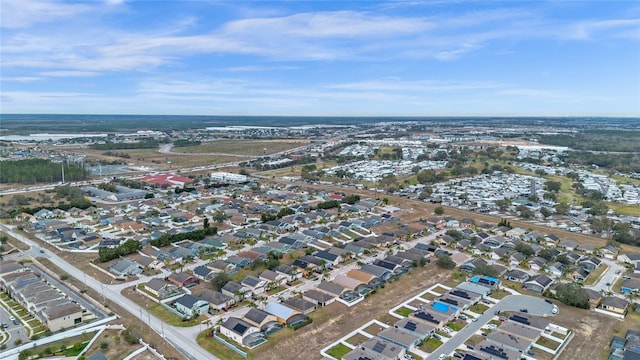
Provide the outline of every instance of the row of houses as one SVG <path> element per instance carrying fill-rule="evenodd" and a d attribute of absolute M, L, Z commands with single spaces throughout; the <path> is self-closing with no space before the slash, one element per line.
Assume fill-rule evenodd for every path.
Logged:
<path fill-rule="evenodd" d="M 29 269 L 13 261 L 1 262 L 0 271 L 0 286 L 11 298 L 19 303 L 30 313 L 46 326 L 52 332 L 73 327 L 83 322 L 83 314 L 86 310 L 76 303 L 68 298 L 70 297 L 47 282 L 38 275 Z"/>

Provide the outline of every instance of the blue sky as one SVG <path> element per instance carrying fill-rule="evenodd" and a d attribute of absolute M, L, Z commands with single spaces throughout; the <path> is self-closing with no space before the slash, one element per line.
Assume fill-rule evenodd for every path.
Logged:
<path fill-rule="evenodd" d="M 635 1 L 401 1 L 397 2 L 255 1 L 71 1 L 0 0 L 1 24 L 1 113 L 24 113 L 263 115 L 396 115 L 419 116 L 460 115 L 567 115 L 640 116 L 640 4 Z"/>

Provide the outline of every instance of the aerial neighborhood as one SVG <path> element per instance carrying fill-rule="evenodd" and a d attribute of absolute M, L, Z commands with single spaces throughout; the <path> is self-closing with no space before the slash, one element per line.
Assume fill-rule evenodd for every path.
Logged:
<path fill-rule="evenodd" d="M 3 208 L 2 232 L 6 236 L 0 272 L 3 312 L 2 346 L 8 353 L 25 358 L 44 353 L 49 336 L 95 334 L 78 345 L 80 356 L 116 352 L 102 333 L 128 338 L 128 352 L 160 352 L 180 357 L 185 346 L 202 358 L 297 358 L 281 351 L 295 343 L 308 356 L 332 359 L 551 359 L 573 351 L 586 332 L 619 322 L 629 334 L 618 332 L 603 343 L 612 359 L 630 359 L 639 353 L 633 343 L 640 312 L 640 249 L 637 242 L 640 219 L 635 214 L 640 186 L 633 178 L 567 163 L 569 149 L 543 145 L 497 145 L 500 131 L 488 128 L 482 136 L 459 127 L 441 133 L 415 134 L 397 138 L 379 138 L 379 131 L 395 131 L 399 125 L 386 123 L 362 128 L 356 141 L 297 142 L 261 139 L 262 154 L 237 162 L 216 165 L 167 163 L 162 170 L 157 161 L 133 165 L 98 163 L 98 173 L 84 179 L 68 178 L 53 186 L 6 190 L 12 206 Z M 55 153 L 26 141 L 1 146 L 2 155 L 11 161 L 79 158 L 70 145 Z M 166 141 L 162 132 L 89 141 L 89 146 L 127 147 L 131 141 Z M 182 133 L 193 149 L 229 130 L 216 129 Z M 306 136 L 318 130 L 310 127 L 303 130 L 282 128 L 261 134 L 270 137 Z M 235 138 L 262 136 L 250 127 L 232 130 Z M 345 127 L 321 128 L 328 137 L 348 136 Z M 269 146 L 280 149 L 264 157 Z M 224 139 L 230 149 L 238 140 Z M 30 201 L 21 191 L 34 192 Z M 91 343 L 107 343 L 99 350 Z"/>

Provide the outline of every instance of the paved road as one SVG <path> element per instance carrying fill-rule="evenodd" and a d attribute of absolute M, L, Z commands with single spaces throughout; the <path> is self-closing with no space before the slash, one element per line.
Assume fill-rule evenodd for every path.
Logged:
<path fill-rule="evenodd" d="M 601 276 L 594 285 L 590 286 L 585 286 L 585 288 L 591 289 L 599 292 L 604 291 L 611 291 L 612 287 L 625 270 L 624 266 L 612 260 L 601 258 L 599 259 L 609 267 Z M 613 294 L 616 296 L 624 298 L 621 294 Z"/>
<path fill-rule="evenodd" d="M 5 323 L 9 326 L 4 330 L 9 333 L 10 338 L 8 340 L 5 344 L 9 350 L 10 349 L 16 346 L 15 341 L 19 339 L 24 343 L 28 341 L 27 332 L 26 328 L 23 327 L 21 323 L 17 325 L 13 323 L 10 319 L 11 315 L 2 307 L 0 307 L 0 323 Z"/>
<path fill-rule="evenodd" d="M 455 335 L 441 346 L 426 359 L 431 360 L 436 360 L 442 354 L 450 355 L 472 335 L 482 327 L 494 317 L 496 311 L 518 311 L 524 308 L 528 309 L 528 313 L 532 315 L 545 316 L 550 316 L 553 305 L 546 302 L 542 299 L 536 297 L 525 295 L 509 295 L 493 306 L 478 318 L 477 322 L 471 322 Z"/>
<path fill-rule="evenodd" d="M 196 360 L 203 359 L 218 359 L 196 343 L 195 338 L 192 333 L 196 333 L 199 331 L 198 327 L 191 327 L 187 332 L 185 328 L 169 326 L 156 317 L 150 314 L 144 309 L 127 298 L 120 293 L 122 285 L 114 285 L 116 286 L 105 285 L 71 265 L 64 260 L 53 253 L 49 252 L 47 254 L 48 259 L 62 270 L 79 280 L 83 282 L 89 287 L 101 294 L 106 298 L 122 307 L 132 315 L 148 324 L 153 330 L 159 334 L 170 343 L 185 356 L 190 359 Z M 12 228 L 4 225 L 0 225 L 1 228 L 15 238 L 22 241 L 33 248 L 39 248 L 38 244 L 18 233 L 14 232 Z M 133 286 L 130 282 L 128 285 Z"/>

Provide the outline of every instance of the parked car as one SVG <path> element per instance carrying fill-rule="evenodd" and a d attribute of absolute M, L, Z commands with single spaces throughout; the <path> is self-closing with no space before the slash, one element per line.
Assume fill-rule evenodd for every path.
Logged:
<path fill-rule="evenodd" d="M 545 303 L 546 302 L 550 304 L 553 304 L 553 302 L 549 299 L 545 299 Z"/>
<path fill-rule="evenodd" d="M 478 319 L 476 318 L 472 318 L 473 323 L 474 322 L 478 321 Z"/>
<path fill-rule="evenodd" d="M 466 316 L 462 314 L 462 315 L 459 316 L 459 319 L 467 321 L 466 320 L 468 319 L 467 316 Z"/>
<path fill-rule="evenodd" d="M 524 308 L 519 310 L 524 313 L 528 313 L 528 309 Z"/>
<path fill-rule="evenodd" d="M 7 328 L 8 326 L 8 324 L 6 323 L 2 323 L 2 328 Z"/>

